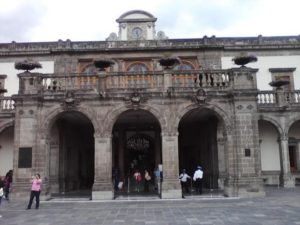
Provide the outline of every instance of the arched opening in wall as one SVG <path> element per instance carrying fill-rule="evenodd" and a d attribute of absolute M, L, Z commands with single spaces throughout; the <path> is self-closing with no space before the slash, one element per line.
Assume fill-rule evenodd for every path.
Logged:
<path fill-rule="evenodd" d="M 112 154 L 113 162 L 113 180 L 115 193 L 115 197 L 120 197 L 126 195 L 155 195 L 159 194 L 158 181 L 155 176 L 155 169 L 162 163 L 161 142 L 161 129 L 157 118 L 149 112 L 144 110 L 128 110 L 120 115 L 114 125 L 113 130 L 113 150 Z M 146 170 L 151 178 L 149 181 L 146 175 Z M 139 173 L 142 179 L 139 179 Z"/>
<path fill-rule="evenodd" d="M 67 112 L 63 112 L 57 116 L 51 128 L 50 137 L 50 156 L 49 161 L 50 171 L 50 191 L 52 196 L 60 195 L 69 196 L 90 196 L 94 180 L 94 128 L 90 120 L 82 113 L 74 111 Z"/>
<path fill-rule="evenodd" d="M 0 133 L 0 176 L 5 176 L 8 171 L 13 169 L 13 162 L 14 142 L 14 127 L 12 126 L 11 126 L 4 128 Z"/>
<path fill-rule="evenodd" d="M 296 185 L 300 185 L 300 120 L 294 122 L 291 126 L 288 133 L 288 143 L 289 159 L 290 169 L 291 173 L 295 176 Z"/>
<path fill-rule="evenodd" d="M 198 194 L 195 189 L 196 184 L 193 180 L 193 175 L 197 167 L 201 166 L 204 173 L 202 181 L 202 187 L 203 193 L 214 193 L 219 194 L 224 187 L 224 180 L 226 175 L 227 165 L 225 158 L 226 158 L 226 140 L 224 132 L 224 124 L 214 111 L 204 108 L 199 108 L 190 111 L 184 115 L 179 124 L 179 162 L 180 174 L 184 168 L 191 179 L 187 181 L 189 182 L 189 192 L 192 194 Z"/>
<path fill-rule="evenodd" d="M 281 166 L 280 147 L 279 138 L 280 136 L 277 128 L 271 122 L 264 120 L 258 120 L 259 135 L 260 149 L 261 155 L 261 159 L 262 177 L 265 185 L 280 185 L 281 181 L 280 182 L 281 172 Z"/>

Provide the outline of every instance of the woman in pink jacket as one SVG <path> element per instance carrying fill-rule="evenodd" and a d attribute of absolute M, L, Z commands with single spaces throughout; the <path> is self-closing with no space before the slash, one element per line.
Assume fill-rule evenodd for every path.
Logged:
<path fill-rule="evenodd" d="M 36 199 L 36 209 L 40 208 L 39 207 L 39 198 L 41 190 L 42 181 L 40 177 L 40 174 L 35 174 L 37 175 L 33 176 L 31 181 L 32 183 L 30 198 L 29 205 L 28 203 L 27 209 L 31 209 L 31 206 L 33 202 L 34 196 Z"/>

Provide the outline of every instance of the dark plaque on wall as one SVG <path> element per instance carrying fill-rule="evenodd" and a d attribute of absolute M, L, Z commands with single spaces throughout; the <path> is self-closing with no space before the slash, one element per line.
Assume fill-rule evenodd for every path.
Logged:
<path fill-rule="evenodd" d="M 19 153 L 18 168 L 31 168 L 32 166 L 32 148 L 30 147 L 21 147 L 23 148 L 19 148 Z"/>

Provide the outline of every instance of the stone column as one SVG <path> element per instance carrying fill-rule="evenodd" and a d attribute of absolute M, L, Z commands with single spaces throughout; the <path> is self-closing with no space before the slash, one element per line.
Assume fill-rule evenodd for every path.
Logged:
<path fill-rule="evenodd" d="M 160 165 L 161 161 L 161 147 L 160 134 L 157 130 L 155 133 L 155 141 L 154 145 L 155 151 L 155 166 L 158 166 L 159 163 Z"/>
<path fill-rule="evenodd" d="M 281 167 L 281 180 L 280 182 L 282 186 L 287 187 L 295 187 L 295 177 L 291 174 L 290 167 L 289 155 L 288 142 L 288 136 L 286 135 L 280 137 L 280 143 Z"/>
<path fill-rule="evenodd" d="M 217 138 L 218 162 L 219 174 L 218 187 L 222 190 L 224 190 L 224 182 L 226 174 L 226 169 L 227 167 L 225 157 L 225 150 L 226 142 L 224 137 L 219 137 Z"/>
<path fill-rule="evenodd" d="M 162 193 L 161 197 L 164 199 L 171 198 L 181 198 L 182 196 L 180 184 L 178 177 L 179 169 L 178 146 L 178 133 L 174 134 L 167 134 L 163 133 L 162 136 L 162 156 L 163 174 Z"/>
<path fill-rule="evenodd" d="M 124 145 L 125 147 L 124 140 L 125 136 L 124 134 L 124 130 L 122 130 L 124 129 L 120 130 L 119 134 L 118 151 L 118 164 L 120 175 L 119 173 L 120 177 L 120 178 L 124 178 L 124 174 L 125 175 L 127 171 L 125 171 L 124 162 L 125 158 L 124 160 Z M 126 169 L 128 169 L 127 167 Z"/>
<path fill-rule="evenodd" d="M 103 136 L 99 134 L 95 134 L 95 169 L 94 182 L 92 192 L 92 199 L 95 200 L 102 200 L 113 199 L 113 195 L 112 174 L 112 140 L 111 136 L 107 135 Z"/>

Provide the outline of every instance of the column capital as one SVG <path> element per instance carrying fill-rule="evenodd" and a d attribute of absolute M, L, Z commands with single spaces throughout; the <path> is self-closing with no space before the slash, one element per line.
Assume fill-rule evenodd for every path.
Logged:
<path fill-rule="evenodd" d="M 288 134 L 285 133 L 281 135 L 278 139 L 278 141 L 282 142 L 283 141 L 288 141 L 289 137 L 288 138 Z"/>
<path fill-rule="evenodd" d="M 94 138 L 112 138 L 112 134 L 108 132 L 95 131 L 94 136 Z"/>
<path fill-rule="evenodd" d="M 169 137 L 178 136 L 179 134 L 179 132 L 175 131 L 177 132 L 162 132 L 161 135 L 163 137 Z"/>

